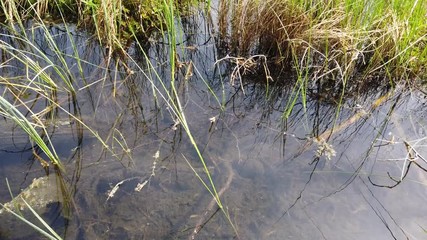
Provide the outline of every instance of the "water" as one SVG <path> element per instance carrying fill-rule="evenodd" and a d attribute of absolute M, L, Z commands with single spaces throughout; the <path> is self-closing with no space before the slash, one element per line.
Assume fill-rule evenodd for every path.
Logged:
<path fill-rule="evenodd" d="M 420 91 L 407 92 L 399 88 L 377 108 L 372 103 L 381 97 L 381 88 L 346 100 L 338 116 L 335 104 L 308 99 L 306 110 L 299 102 L 288 119 L 283 121 L 284 110 L 290 95 L 290 88 L 278 79 L 267 88 L 264 83 L 255 83 L 245 79 L 244 94 L 240 85 L 232 86 L 228 82 L 233 65 L 225 63 L 214 64 L 226 50 L 218 49 L 213 27 L 200 13 L 183 22 L 185 31 L 178 49 L 180 62 L 185 63 L 177 72 L 177 88 L 190 129 L 211 172 L 218 191 L 223 189 L 222 200 L 240 239 L 425 239 L 427 223 L 424 217 L 424 202 L 426 198 L 425 147 L 425 97 Z M 203 217 L 212 198 L 196 176 L 195 171 L 206 180 L 201 163 L 184 130 L 170 114 L 171 108 L 152 87 L 148 79 L 155 79 L 153 84 L 161 90 L 162 86 L 135 45 L 129 51 L 138 64 L 129 62 L 129 67 L 135 71 L 135 75 L 127 75 L 125 67 L 106 60 L 103 49 L 85 34 L 72 29 L 73 34 L 68 36 L 61 25 L 48 29 L 56 36 L 55 40 L 64 53 L 73 54 L 70 39 L 74 39 L 84 72 L 80 73 L 75 59 L 67 57 L 67 65 L 78 81 L 74 83 L 78 95 L 73 100 L 66 92 L 58 92 L 58 98 L 64 108 L 74 114 L 79 114 L 85 123 L 111 146 L 108 152 L 91 133 L 61 110 L 56 117 L 65 125 L 51 125 L 52 140 L 67 172 L 62 177 L 73 200 L 70 204 L 71 215 L 66 218 L 63 212 L 44 215 L 64 239 L 186 239 L 192 235 L 196 225 L 202 221 L 203 226 L 196 239 L 231 239 L 237 236 L 222 212 L 208 211 L 209 217 Z M 14 195 L 31 184 L 33 179 L 46 175 L 38 160 L 33 157 L 30 141 L 8 119 L 1 122 L 0 202 L 10 201 L 10 195 L 3 179 L 7 178 Z M 152 64 L 165 82 L 169 82 L 169 57 L 167 40 L 153 36 L 148 52 Z M 37 234 L 29 236 L 17 230 L 0 229 L 0 238 L 10 239 L 37 238 Z M 314 143 L 312 137 L 331 130 L 335 124 L 334 132 L 325 145 Z M 33 112 L 40 111 L 46 103 L 31 93 L 27 101 L 34 102 Z M 40 32 L 35 31 L 34 40 L 49 55 L 53 55 L 44 44 Z M 22 76 L 22 71 L 3 67 L 3 74 Z M 332 147 L 330 159 L 317 151 L 323 147 Z M 186 80 L 189 61 L 193 66 L 193 75 Z M 135 191 L 137 185 L 147 183 L 140 191 Z M 120 186 L 116 192 L 110 193 L 115 186 Z M 51 167 L 50 178 L 55 176 Z M 400 182 L 403 171 L 404 180 Z"/>

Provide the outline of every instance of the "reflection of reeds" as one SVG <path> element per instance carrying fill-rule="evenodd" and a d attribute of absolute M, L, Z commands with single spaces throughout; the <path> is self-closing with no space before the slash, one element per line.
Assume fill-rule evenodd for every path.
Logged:
<path fill-rule="evenodd" d="M 102 139 L 97 132 L 89 127 L 82 119 L 76 97 L 78 91 L 76 87 L 82 84 L 75 79 L 82 79 L 83 83 L 87 84 L 82 67 L 82 62 L 88 63 L 80 58 L 74 38 L 67 24 L 63 23 L 64 34 L 68 40 L 67 50 L 61 49 L 57 42 L 60 36 L 55 35 L 43 21 L 41 14 L 33 9 L 35 13 L 32 21 L 24 22 L 14 1 L 2 1 L 3 14 L 8 20 L 8 25 L 2 25 L 4 32 L 0 34 L 0 50 L 4 60 L 0 65 L 3 74 L 0 80 L 0 86 L 4 92 L 0 100 L 1 114 L 6 118 L 11 119 L 28 134 L 33 143 L 41 149 L 53 164 L 63 170 L 61 163 L 55 152 L 48 129 L 59 115 L 64 115 L 77 124 L 79 139 L 82 135 L 82 128 L 86 129 L 94 135 L 104 147 L 108 151 L 118 158 L 123 154 L 116 154 L 114 143 L 123 148 L 123 152 L 127 154 L 126 141 L 120 136 L 120 132 L 116 130 L 113 135 L 112 146 Z M 48 169 L 48 163 L 34 151 L 35 158 L 39 160 L 44 167 Z M 67 109 L 62 105 L 68 101 L 69 105 L 75 107 Z M 31 8 L 36 7 L 32 4 Z"/>
<path fill-rule="evenodd" d="M 237 231 L 231 220 L 230 216 L 221 200 L 221 194 L 223 193 L 218 192 L 212 178 L 211 172 L 194 136 L 192 132 L 191 127 L 188 123 L 185 111 L 185 104 L 183 104 L 181 99 L 177 81 L 175 80 L 179 77 L 176 71 L 181 67 L 182 67 L 179 61 L 177 51 L 177 45 L 179 38 L 178 32 L 176 27 L 177 21 L 176 16 L 179 14 L 175 8 L 173 0 L 163 0 L 162 16 L 166 25 L 166 33 L 164 37 L 168 41 L 169 49 L 169 64 L 170 80 L 166 81 L 161 78 L 159 74 L 142 48 L 142 44 L 136 39 L 141 51 L 144 55 L 146 63 L 149 68 L 147 72 L 152 73 L 152 76 L 145 75 L 152 86 L 154 96 L 158 96 L 161 98 L 167 103 L 168 109 L 173 119 L 175 119 L 175 124 L 172 129 L 177 130 L 179 125 L 184 130 L 192 146 L 195 151 L 200 162 L 202 164 L 205 176 L 203 176 L 196 172 L 185 156 L 183 156 L 207 191 L 212 195 L 214 202 L 224 214 L 231 225 L 237 234 Z M 183 77 L 187 82 L 192 75 L 193 66 L 190 62 L 187 66 L 186 74 Z M 159 89 L 156 85 L 156 82 L 160 83 L 161 87 Z M 140 71 L 144 72 L 141 66 L 137 65 Z M 215 97 L 219 103 L 218 97 L 215 96 Z"/>
<path fill-rule="evenodd" d="M 78 86 L 82 83 L 75 80 L 80 78 L 85 79 L 81 64 L 83 60 L 79 57 L 76 46 L 72 42 L 73 55 L 66 55 L 56 44 L 53 36 L 42 19 L 41 8 L 30 7 L 35 17 L 32 27 L 39 26 L 44 38 L 48 41 L 49 51 L 54 55 L 55 61 L 34 43 L 32 37 L 27 35 L 29 31 L 20 17 L 20 11 L 13 0 L 2 2 L 4 11 L 12 9 L 13 13 L 4 15 L 10 20 L 8 27 L 10 34 L 2 36 L 22 43 L 22 48 L 9 44 L 5 41 L 0 42 L 1 51 L 28 71 L 18 72 L 17 76 L 2 79 L 1 83 L 5 93 L 5 97 L 0 99 L 3 113 L 9 115 L 39 146 L 55 165 L 62 166 L 55 153 L 55 149 L 52 143 L 46 145 L 37 130 L 45 131 L 44 135 L 48 140 L 50 136 L 46 129 L 44 118 L 55 118 L 60 112 L 90 131 L 99 141 L 107 151 L 120 160 L 125 154 L 131 158 L 131 151 L 128 145 L 126 136 L 114 125 L 106 140 L 101 138 L 98 133 L 81 120 L 80 113 L 74 114 L 63 106 L 64 100 L 63 95 L 67 95 L 69 100 L 76 101 L 76 96 L 80 90 L 85 89 L 96 83 L 85 83 L 89 86 Z M 154 77 L 149 79 L 153 89 L 154 101 L 159 97 L 167 103 L 168 109 L 178 125 L 185 131 L 204 168 L 204 175 L 198 176 L 204 186 L 214 198 L 214 202 L 219 206 L 231 223 L 229 215 L 221 201 L 220 195 L 217 191 L 209 169 L 188 124 L 185 112 L 185 107 L 181 102 L 179 90 L 175 81 L 179 77 L 176 73 L 179 64 L 179 60 L 176 53 L 178 33 L 175 28 L 177 12 L 175 12 L 176 2 L 171 0 L 153 1 L 160 4 L 158 11 L 164 25 L 170 48 L 170 80 L 161 79 L 147 56 L 146 60 Z M 99 6 L 90 1 L 82 1 L 84 7 L 91 7 L 92 15 L 95 25 L 97 36 L 101 42 L 109 47 L 107 62 L 105 67 L 108 68 L 115 63 L 110 60 L 115 50 L 119 49 L 120 58 L 116 61 L 123 61 L 122 56 L 128 57 L 126 50 L 127 45 L 122 43 L 123 26 L 121 22 L 125 19 L 121 1 L 101 1 Z M 36 111 L 32 103 L 39 101 L 48 103 L 44 109 Z M 184 77 L 187 82 L 192 75 L 193 69 L 190 63 Z M 138 44 L 145 45 L 138 37 L 137 29 L 130 29 Z M 76 66 L 79 70 L 80 76 L 69 70 Z M 116 79 L 114 79 L 113 97 L 116 97 Z M 129 62 L 135 63 L 137 68 L 143 72 L 141 66 L 129 58 Z M 9 67 L 8 63 L 2 63 L 3 71 Z M 114 150 L 116 148 L 123 150 L 121 154 L 117 154 Z M 33 119 L 20 112 L 24 109 Z M 157 82 L 161 82 L 161 90 L 156 87 Z M 124 121 L 119 114 L 117 122 Z M 26 96 L 31 96 L 28 100 L 22 101 Z M 67 25 L 64 21 L 67 34 L 69 34 Z M 107 70 L 103 79 L 107 79 Z M 74 60 L 70 66 L 70 58 Z M 43 107 L 38 104 L 38 108 Z M 95 106 L 94 111 L 98 111 Z"/>

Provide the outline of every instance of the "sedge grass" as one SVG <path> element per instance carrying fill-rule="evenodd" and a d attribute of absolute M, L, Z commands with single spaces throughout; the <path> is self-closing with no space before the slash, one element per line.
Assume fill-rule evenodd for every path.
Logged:
<path fill-rule="evenodd" d="M 40 147 L 40 148 L 47 156 L 51 160 L 54 165 L 58 167 L 62 170 L 64 170 L 59 158 L 54 149 L 45 128 L 42 128 L 45 133 L 45 135 L 48 139 L 48 143 L 51 147 L 48 146 L 37 131 L 32 123 L 13 105 L 7 101 L 4 97 L 0 96 L 0 113 L 3 117 L 8 118 L 14 121 L 22 130 L 26 132 L 31 140 Z"/>
<path fill-rule="evenodd" d="M 219 6 L 219 29 L 224 41 L 228 41 L 238 55 L 245 57 L 255 54 L 265 54 L 276 64 L 282 65 L 295 75 L 296 82 L 294 95 L 302 98 L 304 103 L 307 93 L 306 89 L 314 84 L 323 86 L 334 85 L 332 89 L 324 87 L 324 91 L 338 92 L 340 103 L 346 93 L 356 85 L 368 84 L 374 79 L 384 85 L 394 86 L 399 83 L 416 84 L 427 76 L 426 67 L 427 17 L 427 2 L 416 0 L 388 0 L 352 0 L 312 1 L 294 0 L 271 0 L 261 1 L 255 0 L 239 1 L 232 3 L 226 0 L 221 0 Z M 295 96 L 288 102 L 285 118 L 289 113 L 295 103 Z"/>

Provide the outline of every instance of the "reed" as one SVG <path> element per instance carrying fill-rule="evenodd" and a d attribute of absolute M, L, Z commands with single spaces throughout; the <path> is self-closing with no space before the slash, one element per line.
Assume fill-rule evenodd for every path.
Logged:
<path fill-rule="evenodd" d="M 427 23 L 427 2 L 416 0 L 394 0 L 390 1 L 354 0 L 305 1 L 301 0 L 268 0 L 264 1 L 252 0 L 230 2 L 225 0 L 221 0 L 219 6 L 219 28 L 223 41 L 229 42 L 237 56 L 245 57 L 256 54 L 265 54 L 271 61 L 271 66 L 278 66 L 293 74 L 295 81 L 294 93 L 304 99 L 307 95 L 307 88 L 316 89 L 319 93 L 330 92 L 340 93 L 335 96 L 339 102 L 346 94 L 373 83 L 393 86 L 397 84 L 416 84 L 427 76 L 425 67 L 426 63 Z M 288 105 L 291 109 L 296 99 L 291 98 Z"/>

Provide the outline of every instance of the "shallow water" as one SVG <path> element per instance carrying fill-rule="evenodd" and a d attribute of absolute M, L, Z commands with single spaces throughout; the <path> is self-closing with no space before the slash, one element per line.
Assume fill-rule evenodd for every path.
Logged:
<path fill-rule="evenodd" d="M 372 104 L 381 94 L 367 93 L 348 100 L 336 116 L 337 106 L 309 99 L 305 110 L 299 102 L 288 119 L 283 121 L 282 115 L 290 94 L 289 86 L 270 84 L 268 91 L 264 83 L 246 83 L 243 92 L 240 86 L 231 86 L 228 81 L 233 66 L 224 63 L 214 64 L 225 50 L 216 48 L 217 44 L 212 24 L 199 14 L 183 22 L 184 35 L 178 49 L 180 62 L 193 64 L 193 75 L 187 79 L 188 65 L 184 65 L 177 73 L 177 87 L 190 129 L 212 174 L 218 190 L 225 188 L 222 200 L 240 239 L 424 239 L 426 235 L 427 221 L 424 217 L 426 193 L 426 174 L 420 167 L 424 166 L 426 126 L 425 117 L 426 103 L 425 96 L 419 92 L 406 92 L 399 88 L 379 107 L 372 108 Z M 51 127 L 55 148 L 66 167 L 65 180 L 73 200 L 71 204 L 72 217 L 45 216 L 64 239 L 150 239 L 189 238 L 200 221 L 206 222 L 195 238 L 202 239 L 232 239 L 237 235 L 222 212 L 208 212 L 212 218 L 203 216 L 212 198 L 196 176 L 192 169 L 204 178 L 202 165 L 182 126 L 176 125 L 167 103 L 157 91 L 154 95 L 149 79 L 154 79 L 154 85 L 161 89 L 160 79 L 170 83 L 169 60 L 167 40 L 154 36 L 147 54 L 161 78 L 156 80 L 136 45 L 129 51 L 137 63 L 129 62 L 129 67 L 135 71 L 135 75 L 128 75 L 125 68 L 107 61 L 103 49 L 83 33 L 66 34 L 60 25 L 49 30 L 56 34 L 57 44 L 68 54 L 72 54 L 69 38 L 73 38 L 82 59 L 83 74 L 79 73 L 76 60 L 66 58 L 72 73 L 81 81 L 74 83 L 78 90 L 76 99 L 70 100 L 64 91 L 57 94 L 64 108 L 73 113 L 78 112 L 85 123 L 100 135 L 111 146 L 110 151 L 105 150 L 92 133 L 60 111 L 58 118 L 69 124 Z M 34 178 L 46 175 L 39 163 L 33 156 L 28 139 L 8 121 L 1 121 L 0 179 L 7 178 L 15 195 L 28 186 Z M 317 156 L 316 151 L 322 146 L 315 143 L 311 137 L 331 130 L 335 124 L 335 132 L 327 141 L 336 153 L 329 160 L 325 154 Z M 30 237 L 21 233 L 0 229 L 0 238 L 19 239 Z M 10 198 L 5 182 L 0 183 L 0 202 L 8 202 Z M 411 163 L 408 173 L 400 184 L 391 188 L 401 177 L 410 157 L 421 166 Z M 48 46 L 43 45 L 41 33 L 36 31 L 35 40 L 49 54 Z M 33 110 L 40 110 L 46 103 L 37 100 Z M 2 67 L 3 74 L 23 74 Z M 110 192 L 120 181 L 124 181 L 112 197 Z M 135 191 L 135 186 L 144 182 L 148 183 L 139 191 Z M 51 169 L 50 177 L 56 176 Z"/>

